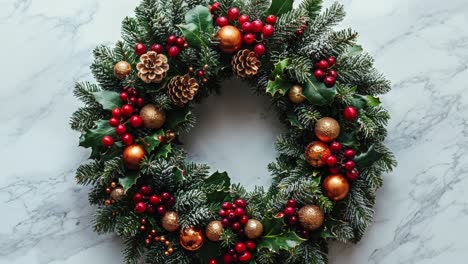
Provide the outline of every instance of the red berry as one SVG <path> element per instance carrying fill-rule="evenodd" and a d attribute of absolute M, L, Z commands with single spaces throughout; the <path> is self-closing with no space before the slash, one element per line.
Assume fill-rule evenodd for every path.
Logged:
<path fill-rule="evenodd" d="M 136 99 L 137 101 L 136 97 L 132 96 L 129 101 L 131 101 L 129 102 L 133 104 L 136 103 Z"/>
<path fill-rule="evenodd" d="M 203 77 L 205 74 L 205 72 L 203 70 L 199 70 L 198 72 L 197 70 L 197 74 L 199 77 Z"/>
<path fill-rule="evenodd" d="M 117 126 L 115 130 L 117 134 L 122 135 L 125 133 L 126 133 L 126 129 L 125 125 L 121 124 Z"/>
<path fill-rule="evenodd" d="M 173 58 L 177 57 L 180 53 L 180 51 L 179 47 L 175 46 L 171 46 L 173 47 L 170 47 L 169 52 L 168 51 L 169 56 Z"/>
<path fill-rule="evenodd" d="M 157 205 L 161 203 L 161 201 L 160 197 L 156 195 L 152 195 L 150 198 L 150 202 L 154 205 Z"/>
<path fill-rule="evenodd" d="M 290 225 L 294 225 L 296 224 L 298 220 L 297 216 L 291 216 L 288 221 Z"/>
<path fill-rule="evenodd" d="M 248 252 L 246 252 L 240 256 L 238 257 L 240 258 L 238 258 L 241 263 L 249 263 L 252 259 L 252 255 Z"/>
<path fill-rule="evenodd" d="M 161 199 L 164 201 L 168 201 L 170 198 L 171 197 L 170 193 L 166 192 L 165 192 L 161 194 Z"/>
<path fill-rule="evenodd" d="M 128 146 L 133 144 L 133 136 L 131 134 L 127 133 L 126 134 L 122 136 L 122 142 L 126 145 Z"/>
<path fill-rule="evenodd" d="M 209 262 L 209 264 L 217 264 L 217 260 L 215 259 L 211 259 Z"/>
<path fill-rule="evenodd" d="M 171 196 L 168 201 L 167 200 L 165 204 L 170 207 L 174 206 L 176 201 L 175 202 L 175 198 L 172 196 Z"/>
<path fill-rule="evenodd" d="M 345 169 L 349 171 L 353 170 L 355 167 L 355 162 L 353 161 L 347 161 L 345 164 Z"/>
<path fill-rule="evenodd" d="M 153 44 L 150 48 L 150 50 L 159 54 L 163 52 L 163 46 L 159 44 Z"/>
<path fill-rule="evenodd" d="M 146 186 L 142 186 L 140 189 L 140 193 L 145 196 L 147 196 L 151 194 L 151 189 L 150 187 L 145 185 Z"/>
<path fill-rule="evenodd" d="M 336 167 L 331 167 L 329 168 L 329 172 L 332 174 L 338 174 L 340 172 L 340 168 L 335 166 Z"/>
<path fill-rule="evenodd" d="M 136 213 L 141 214 L 143 214 L 146 210 L 147 207 L 145 203 L 144 202 L 140 202 L 136 204 L 135 209 Z"/>
<path fill-rule="evenodd" d="M 149 214 L 154 214 L 156 212 L 156 208 L 151 204 L 148 204 L 147 207 L 146 212 Z"/>
<path fill-rule="evenodd" d="M 324 79 L 325 77 L 325 72 L 319 69 L 317 69 L 316 71 L 315 69 L 314 75 L 316 79 L 320 81 Z"/>
<path fill-rule="evenodd" d="M 322 60 L 317 63 L 317 68 L 318 68 L 324 71 L 328 70 L 329 66 L 328 62 L 326 61 L 328 60 Z"/>
<path fill-rule="evenodd" d="M 283 212 L 284 212 L 285 216 L 290 217 L 294 215 L 296 211 L 295 208 L 291 207 L 286 207 Z"/>
<path fill-rule="evenodd" d="M 141 43 L 137 43 L 135 47 L 135 53 L 139 56 L 140 56 L 146 53 L 147 51 L 147 49 L 145 45 Z"/>
<path fill-rule="evenodd" d="M 135 128 L 137 128 L 141 126 L 142 124 L 142 118 L 140 116 L 136 115 L 135 115 L 130 118 L 130 125 Z"/>
<path fill-rule="evenodd" d="M 224 228 L 227 228 L 229 225 L 229 219 L 225 218 L 224 217 L 221 221 L 222 224 Z"/>
<path fill-rule="evenodd" d="M 226 217 L 227 215 L 226 211 L 224 209 L 220 209 L 218 213 L 219 216 L 222 217 Z"/>
<path fill-rule="evenodd" d="M 262 31 L 263 27 L 264 26 L 262 21 L 260 20 L 256 20 L 252 22 L 253 28 L 253 32 L 258 33 Z"/>
<path fill-rule="evenodd" d="M 220 3 L 216 2 L 211 5 L 212 8 L 211 9 L 213 12 L 219 9 L 220 5 Z"/>
<path fill-rule="evenodd" d="M 262 44 L 257 44 L 254 48 L 255 53 L 259 56 L 261 56 L 265 54 L 266 50 L 265 46 Z"/>
<path fill-rule="evenodd" d="M 248 15 L 244 14 L 242 14 L 239 18 L 238 20 L 241 25 L 245 24 L 244 23 L 249 21 L 250 19 Z"/>
<path fill-rule="evenodd" d="M 224 264 L 230 264 L 234 263 L 234 258 L 231 254 L 227 253 L 223 256 L 223 260 Z"/>
<path fill-rule="evenodd" d="M 335 70 L 330 70 L 328 73 L 329 75 L 335 78 L 339 75 L 338 74 Z"/>
<path fill-rule="evenodd" d="M 245 244 L 241 242 L 238 242 L 235 246 L 235 250 L 238 254 L 242 254 L 242 253 L 246 252 L 247 249 Z"/>
<path fill-rule="evenodd" d="M 132 105 L 128 104 L 127 104 L 123 106 L 122 105 L 121 112 L 123 116 L 131 116 L 133 112 L 133 108 Z"/>
<path fill-rule="evenodd" d="M 297 204 L 296 200 L 291 199 L 287 201 L 287 207 L 297 208 Z"/>
<path fill-rule="evenodd" d="M 283 218 L 284 216 L 284 212 L 280 212 L 275 216 L 278 218 Z"/>
<path fill-rule="evenodd" d="M 347 178 L 351 180 L 355 180 L 358 179 L 359 175 L 359 172 L 358 171 L 354 169 L 355 170 L 349 171 L 348 171 L 346 175 L 347 175 Z"/>
<path fill-rule="evenodd" d="M 235 214 L 233 210 L 228 210 L 227 213 L 227 218 L 230 220 L 234 220 L 236 218 Z"/>
<path fill-rule="evenodd" d="M 239 218 L 240 218 L 245 215 L 245 212 L 243 208 L 238 207 L 238 209 L 237 207 L 234 211 L 235 216 Z"/>
<path fill-rule="evenodd" d="M 120 99 L 123 101 L 127 101 L 129 96 L 127 92 L 122 92 L 120 95 Z"/>
<path fill-rule="evenodd" d="M 108 136 L 104 136 L 102 139 L 102 144 L 107 147 L 109 147 L 113 145 L 114 143 L 114 141 L 112 137 Z"/>
<path fill-rule="evenodd" d="M 184 44 L 186 43 L 184 38 L 182 37 L 178 37 L 176 42 L 179 47 L 183 48 Z"/>
<path fill-rule="evenodd" d="M 231 209 L 232 207 L 232 203 L 228 202 L 224 202 L 222 205 L 222 209 L 227 210 Z"/>
<path fill-rule="evenodd" d="M 333 142 L 332 144 L 331 142 L 330 149 L 333 152 L 337 152 L 341 151 L 342 147 L 342 145 L 338 142 Z"/>
<path fill-rule="evenodd" d="M 263 36 L 265 38 L 271 38 L 269 37 L 273 36 L 274 31 L 274 27 L 273 26 L 268 24 L 269 25 L 265 25 L 262 30 Z"/>
<path fill-rule="evenodd" d="M 249 218 L 245 215 L 244 215 L 239 219 L 241 220 L 239 220 L 241 224 L 245 226 L 248 222 Z"/>
<path fill-rule="evenodd" d="M 166 212 L 166 208 L 162 205 L 161 205 L 157 207 L 157 211 L 159 215 L 163 216 Z"/>
<path fill-rule="evenodd" d="M 143 218 L 140 220 L 140 222 L 142 225 L 146 225 L 147 223 L 147 219 Z"/>
<path fill-rule="evenodd" d="M 119 108 L 114 108 L 112 111 L 112 115 L 113 117 L 118 119 L 121 118 L 122 112 L 121 114 L 121 109 Z"/>
<path fill-rule="evenodd" d="M 127 91 L 130 96 L 134 96 L 136 94 L 136 90 L 133 88 L 128 88 Z"/>
<path fill-rule="evenodd" d="M 137 105 L 141 107 L 144 106 L 144 99 L 140 97 L 138 98 L 136 104 L 137 102 Z"/>
<path fill-rule="evenodd" d="M 247 204 L 245 200 L 241 199 L 236 199 L 234 202 L 235 205 L 242 208 L 246 208 L 247 206 Z"/>
<path fill-rule="evenodd" d="M 246 247 L 248 251 L 254 251 L 256 249 L 256 245 L 254 241 L 250 240 L 247 240 L 245 243 Z"/>
<path fill-rule="evenodd" d="M 349 106 L 345 108 L 343 112 L 344 118 L 349 121 L 354 121 L 356 120 L 358 116 L 358 112 L 356 108 L 351 106 Z"/>
<path fill-rule="evenodd" d="M 177 37 L 173 35 L 172 35 L 168 37 L 167 42 L 167 43 L 173 45 L 171 44 L 176 44 L 177 40 Z"/>
<path fill-rule="evenodd" d="M 239 17 L 240 11 L 238 8 L 234 7 L 233 7 L 228 10 L 228 18 L 233 21 L 238 19 L 237 18 Z"/>
<path fill-rule="evenodd" d="M 351 149 L 346 149 L 348 150 L 345 150 L 344 154 L 347 158 L 352 159 L 355 157 L 355 151 Z"/>
<path fill-rule="evenodd" d="M 335 77 L 331 76 L 327 76 L 324 80 L 324 83 L 326 87 L 330 88 L 334 86 L 336 82 L 336 81 Z"/>
<path fill-rule="evenodd" d="M 332 167 L 336 165 L 337 163 L 338 162 L 336 157 L 335 156 L 332 156 L 328 157 L 328 158 L 326 162 L 329 167 Z"/>
<path fill-rule="evenodd" d="M 229 25 L 229 21 L 226 17 L 222 16 L 221 16 L 216 19 L 216 23 L 219 27 L 223 27 Z"/>
<path fill-rule="evenodd" d="M 142 201 L 143 199 L 142 195 L 139 193 L 137 193 L 133 196 L 133 200 L 135 204 Z"/>
<path fill-rule="evenodd" d="M 250 33 L 243 36 L 243 42 L 247 44 L 248 45 L 250 45 L 254 43 L 255 41 L 255 35 Z"/>
<path fill-rule="evenodd" d="M 253 28 L 253 24 L 250 22 L 244 22 L 242 25 L 242 29 L 244 33 L 248 33 L 252 32 Z"/>
<path fill-rule="evenodd" d="M 109 125 L 113 127 L 115 127 L 119 125 L 120 123 L 120 122 L 117 118 L 113 117 L 114 118 L 109 119 Z"/>
<path fill-rule="evenodd" d="M 239 222 L 235 222 L 231 224 L 231 228 L 234 232 L 238 232 L 241 228 L 241 226 Z"/>
<path fill-rule="evenodd" d="M 321 156 L 321 161 L 326 163 L 327 159 L 330 157 L 330 154 L 325 154 Z"/>
<path fill-rule="evenodd" d="M 275 25 L 277 21 L 277 17 L 273 15 L 269 15 L 268 17 L 267 15 L 266 22 L 267 23 L 271 25 Z"/>
<path fill-rule="evenodd" d="M 336 58 L 332 57 L 329 57 L 327 60 L 328 63 L 330 67 L 334 66 L 336 63 Z"/>

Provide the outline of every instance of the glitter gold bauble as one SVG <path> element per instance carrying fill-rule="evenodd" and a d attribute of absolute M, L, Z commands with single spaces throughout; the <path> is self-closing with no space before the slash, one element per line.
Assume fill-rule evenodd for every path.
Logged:
<path fill-rule="evenodd" d="M 180 228 L 179 221 L 179 217 L 177 212 L 172 211 L 168 211 L 163 217 L 161 221 L 162 221 L 162 225 L 165 230 L 169 232 L 173 232 L 179 229 Z"/>
<path fill-rule="evenodd" d="M 183 248 L 189 251 L 195 251 L 201 248 L 204 242 L 203 232 L 202 232 L 201 228 L 197 227 L 187 227 L 189 228 L 185 228 L 181 229 L 179 238 L 180 244 Z"/>
<path fill-rule="evenodd" d="M 127 168 L 131 170 L 135 170 L 139 169 L 140 164 L 143 159 L 145 155 L 145 151 L 143 147 L 137 144 L 136 144 L 126 147 L 123 153 L 123 160 L 124 164 Z"/>
<path fill-rule="evenodd" d="M 215 242 L 219 241 L 219 240 L 221 236 L 224 232 L 224 229 L 222 224 L 221 221 L 212 221 L 207 225 L 205 233 L 207 238 L 211 241 Z"/>
<path fill-rule="evenodd" d="M 302 93 L 303 91 L 303 87 L 299 85 L 294 85 L 289 89 L 288 96 L 289 100 L 294 104 L 299 104 L 303 103 L 306 99 L 303 95 Z"/>
<path fill-rule="evenodd" d="M 305 152 L 305 156 L 306 160 L 311 166 L 316 167 L 320 167 L 324 165 L 325 164 L 321 159 L 322 156 L 327 155 L 331 155 L 331 152 L 327 145 L 322 142 L 318 141 L 314 141 L 308 145 Z"/>
<path fill-rule="evenodd" d="M 305 205 L 305 206 L 301 208 L 298 212 L 298 216 L 300 225 L 307 231 L 313 231 L 319 228 L 323 225 L 324 219 L 324 213 L 321 208 L 315 205 Z"/>
<path fill-rule="evenodd" d="M 333 174 L 335 175 L 330 175 L 325 178 L 322 184 L 323 188 L 325 192 L 325 195 L 333 201 L 339 201 L 343 199 L 348 195 L 350 186 L 348 181 L 343 175 L 339 174 Z"/>
<path fill-rule="evenodd" d="M 318 120 L 315 125 L 315 130 L 314 130 L 316 135 L 321 141 L 326 142 L 331 142 L 337 138 L 339 138 L 338 137 L 340 133 L 340 127 L 338 122 L 334 119 L 330 117 L 325 117 Z"/>
<path fill-rule="evenodd" d="M 247 223 L 244 228 L 245 235 L 250 239 L 254 239 L 258 238 L 262 235 L 263 231 L 263 224 L 259 221 L 254 219 L 250 219 Z"/>
<path fill-rule="evenodd" d="M 219 30 L 218 35 L 217 35 L 220 42 L 220 48 L 224 53 L 228 53 L 231 54 L 238 51 L 241 48 L 242 44 L 242 35 L 239 29 L 233 26 L 229 25 L 223 27 Z"/>
<path fill-rule="evenodd" d="M 122 197 L 125 193 L 124 189 L 122 187 L 118 187 L 114 189 L 113 189 L 110 194 L 111 198 L 117 201 Z"/>
<path fill-rule="evenodd" d="M 128 62 L 124 61 L 119 61 L 121 62 L 116 63 L 114 67 L 114 74 L 117 78 L 121 80 L 125 79 L 128 75 L 130 75 L 132 71 L 132 67 L 131 66 Z"/>
<path fill-rule="evenodd" d="M 161 128 L 164 124 L 166 120 L 166 115 L 165 111 L 152 104 L 147 104 L 149 105 L 145 105 L 140 111 L 140 114 L 139 114 L 142 119 L 143 128 L 144 127 L 150 129 L 157 129 Z"/>

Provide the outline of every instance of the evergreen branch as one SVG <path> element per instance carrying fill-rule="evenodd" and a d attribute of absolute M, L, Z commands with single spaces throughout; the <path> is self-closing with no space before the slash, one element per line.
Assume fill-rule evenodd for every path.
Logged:
<path fill-rule="evenodd" d="M 144 252 L 144 247 L 143 240 L 141 237 L 137 236 L 138 237 L 133 237 L 125 239 L 125 249 L 123 250 L 124 260 L 126 264 L 138 264 L 141 257 L 143 256 Z"/>
<path fill-rule="evenodd" d="M 306 11 L 307 16 L 309 17 L 311 21 L 315 19 L 319 14 L 322 8 L 323 2 L 323 0 L 303 0 L 299 6 L 299 8 L 305 11 Z"/>
<path fill-rule="evenodd" d="M 104 116 L 101 111 L 102 111 L 102 107 L 100 106 L 98 107 L 82 107 L 73 113 L 71 118 L 70 119 L 69 123 L 72 129 L 77 131 L 84 132 L 90 129 L 95 125 L 95 121 L 102 119 Z"/>

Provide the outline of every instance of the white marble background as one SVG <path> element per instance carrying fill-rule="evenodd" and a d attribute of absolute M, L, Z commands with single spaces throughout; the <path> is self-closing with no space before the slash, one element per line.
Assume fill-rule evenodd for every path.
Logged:
<path fill-rule="evenodd" d="M 394 90 L 382 99 L 392 115 L 387 142 L 399 160 L 399 167 L 386 178 L 385 185 L 378 193 L 375 222 L 359 245 L 333 245 L 330 254 L 332 264 L 386 263 L 468 263 L 468 194 L 464 194 L 467 188 L 468 142 L 468 97 L 466 81 L 468 77 L 468 1 L 461 0 L 344 0 L 348 15 L 344 24 L 356 28 L 361 34 L 360 42 L 375 56 L 377 65 L 394 83 Z M 131 14 L 138 1 L 118 0 L 88 0 L 74 1 L 52 0 L 0 0 L 1 65 L 0 106 L 0 169 L 0 263 L 18 264 L 22 263 L 35 264 L 121 263 L 122 242 L 113 236 L 99 236 L 93 233 L 90 226 L 93 210 L 87 203 L 87 190 L 74 184 L 74 169 L 87 158 L 87 151 L 77 147 L 78 135 L 68 128 L 68 118 L 79 105 L 72 95 L 74 81 L 91 79 L 89 68 L 92 47 L 102 43 L 110 44 L 119 38 L 120 22 L 124 16 Z M 265 165 L 275 157 L 272 144 L 281 128 L 269 114 L 266 101 L 250 95 L 247 87 L 236 84 L 227 86 L 225 97 L 212 99 L 200 108 L 200 126 L 194 130 L 188 145 L 193 159 L 208 161 L 215 169 L 228 170 L 235 179 L 246 184 L 267 184 Z"/>

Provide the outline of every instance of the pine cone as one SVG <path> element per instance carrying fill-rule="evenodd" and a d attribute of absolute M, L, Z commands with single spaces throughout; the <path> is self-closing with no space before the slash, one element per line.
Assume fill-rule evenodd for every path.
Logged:
<path fill-rule="evenodd" d="M 167 86 L 168 91 L 168 95 L 174 103 L 179 106 L 182 106 L 192 100 L 198 91 L 199 85 L 196 80 L 188 75 L 182 76 L 176 76 L 172 78 L 169 82 Z"/>
<path fill-rule="evenodd" d="M 240 51 L 233 57 L 232 61 L 232 65 L 234 74 L 241 78 L 251 77 L 257 74 L 261 66 L 261 61 L 259 60 L 254 52 L 246 49 Z"/>
<path fill-rule="evenodd" d="M 150 51 L 140 57 L 140 63 L 137 64 L 138 77 L 146 83 L 159 83 L 166 77 L 169 67 L 168 60 L 166 56 L 162 54 L 158 54 L 152 51 Z"/>

